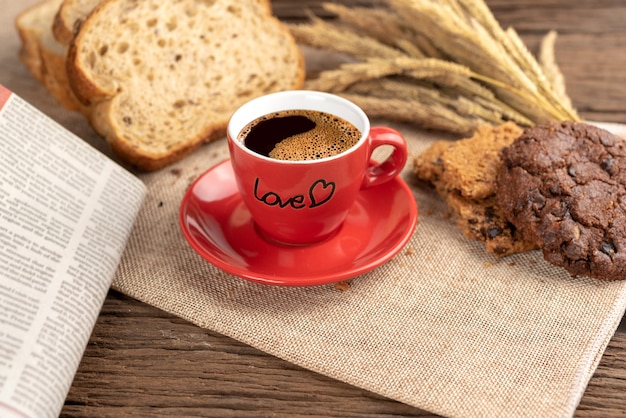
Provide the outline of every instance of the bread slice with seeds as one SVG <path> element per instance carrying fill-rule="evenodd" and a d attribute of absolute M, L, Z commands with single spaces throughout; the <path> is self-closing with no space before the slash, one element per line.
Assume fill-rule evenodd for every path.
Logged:
<path fill-rule="evenodd" d="M 107 139 L 114 151 L 124 160 L 144 170 L 157 170 L 184 157 L 203 143 L 224 136 L 229 117 L 237 107 L 255 97 L 277 91 L 301 88 L 304 78 L 304 61 L 295 41 L 285 26 L 271 14 L 266 1 L 248 0 L 104 0 L 87 16 L 71 43 L 67 60 L 67 70 L 71 86 L 79 100 L 91 107 L 90 121 L 96 130 Z"/>

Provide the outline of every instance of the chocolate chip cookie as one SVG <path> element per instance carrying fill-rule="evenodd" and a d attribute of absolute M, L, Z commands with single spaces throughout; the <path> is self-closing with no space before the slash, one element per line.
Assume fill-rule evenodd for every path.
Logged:
<path fill-rule="evenodd" d="M 545 259 L 555 265 L 563 267 L 573 275 L 583 275 L 605 280 L 626 279 L 626 141 L 600 128 L 585 123 L 563 122 L 537 126 L 526 130 L 516 141 L 502 151 L 502 164 L 498 172 L 496 193 L 498 202 L 508 220 L 516 226 L 526 240 L 532 241 L 541 247 Z"/>

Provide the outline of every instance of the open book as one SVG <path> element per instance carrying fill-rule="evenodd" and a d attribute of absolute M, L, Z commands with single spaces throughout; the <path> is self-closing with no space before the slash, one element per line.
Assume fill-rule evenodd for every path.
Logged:
<path fill-rule="evenodd" d="M 57 417 L 60 412 L 114 275 L 132 227 L 147 190 L 140 180 L 0 84 L 0 417 Z"/>

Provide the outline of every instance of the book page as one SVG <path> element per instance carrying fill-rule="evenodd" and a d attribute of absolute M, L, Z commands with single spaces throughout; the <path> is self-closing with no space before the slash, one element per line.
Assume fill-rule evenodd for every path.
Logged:
<path fill-rule="evenodd" d="M 0 85 L 0 416 L 35 417 L 57 417 L 61 410 L 120 259 L 128 237 L 146 191 L 143 183 L 76 136 Z"/>

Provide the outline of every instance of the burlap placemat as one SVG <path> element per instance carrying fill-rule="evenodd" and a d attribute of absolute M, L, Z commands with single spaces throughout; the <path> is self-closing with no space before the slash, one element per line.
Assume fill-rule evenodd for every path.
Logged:
<path fill-rule="evenodd" d="M 538 252 L 497 259 L 486 254 L 482 245 L 465 239 L 446 215 L 444 203 L 429 189 L 414 182 L 408 165 L 403 176 L 410 185 L 420 210 L 420 222 L 407 248 L 386 264 L 353 280 L 348 291 L 339 291 L 332 285 L 303 288 L 272 287 L 248 282 L 221 272 L 201 259 L 185 241 L 178 224 L 178 208 L 185 190 L 198 175 L 229 156 L 225 140 L 219 140 L 170 168 L 141 177 L 150 190 L 112 286 L 119 291 L 205 327 L 312 370 L 426 410 L 448 416 L 571 416 L 626 308 L 626 282 L 604 282 L 583 278 L 571 278 L 567 273 L 546 263 Z M 19 43 L 12 25 L 15 14 L 34 1 L 18 2 L 0 0 L 1 18 L 0 82 L 100 149 L 108 150 L 79 114 L 63 111 L 32 78 L 17 59 Z M 411 152 L 415 154 L 442 135 L 419 131 L 415 126 L 394 124 L 407 138 Z M 615 125 L 611 127 L 626 135 L 625 126 Z"/>
<path fill-rule="evenodd" d="M 251 283 L 219 271 L 194 253 L 182 236 L 177 221 L 179 203 L 190 182 L 212 165 L 229 157 L 226 144 L 224 140 L 205 147 L 186 160 L 159 173 L 142 176 L 150 191 L 113 285 L 119 291 L 180 316 L 200 326 L 222 333 L 298 365 L 389 397 L 440 414 L 452 416 L 568 416 L 573 413 L 605 347 L 623 315 L 626 304 L 626 284 L 571 277 L 565 271 L 547 264 L 538 252 L 497 259 L 486 254 L 482 245 L 465 239 L 447 216 L 444 203 L 429 189 L 413 183 L 408 165 L 404 177 L 411 186 L 420 209 L 420 221 L 407 249 L 382 267 L 352 280 L 349 291 L 339 291 L 332 285 L 303 288 L 283 288 Z M 405 134 L 413 154 L 441 136 L 419 131 L 408 125 L 393 125 Z"/>

